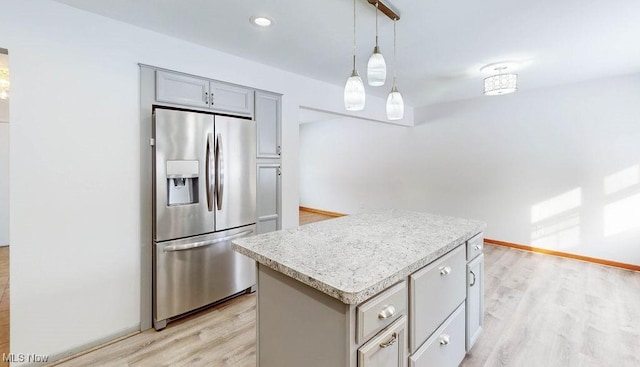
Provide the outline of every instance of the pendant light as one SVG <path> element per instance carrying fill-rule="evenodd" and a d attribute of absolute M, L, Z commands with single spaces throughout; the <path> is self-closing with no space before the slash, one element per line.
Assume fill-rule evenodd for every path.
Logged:
<path fill-rule="evenodd" d="M 393 59 L 394 68 L 393 85 L 391 91 L 388 96 L 387 101 L 386 107 L 387 117 L 390 120 L 399 120 L 403 118 L 404 114 L 404 105 L 402 95 L 398 91 L 396 85 L 396 71 L 397 67 L 396 54 L 396 27 L 397 19 L 394 19 L 394 61 Z"/>
<path fill-rule="evenodd" d="M 380 52 L 378 44 L 378 21 L 379 3 L 377 0 L 375 4 L 376 10 L 376 14 L 375 18 L 376 22 L 376 41 L 374 49 L 372 54 L 368 62 L 367 72 L 368 84 L 371 86 L 381 86 L 385 84 L 386 80 L 386 65 L 385 60 L 383 56 Z"/>
<path fill-rule="evenodd" d="M 356 0 L 353 0 L 353 13 L 354 17 L 353 28 L 354 32 L 353 55 L 353 69 L 351 74 L 346 83 L 344 93 L 344 102 L 346 110 L 351 111 L 359 111 L 364 109 L 365 103 L 365 91 L 363 82 L 356 69 Z"/>

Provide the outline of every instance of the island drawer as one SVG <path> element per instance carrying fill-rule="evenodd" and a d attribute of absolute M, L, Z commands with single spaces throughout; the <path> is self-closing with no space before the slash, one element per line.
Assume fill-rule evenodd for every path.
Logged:
<path fill-rule="evenodd" d="M 466 293 L 466 273 L 465 246 L 461 245 L 452 251 L 418 271 L 410 275 L 409 280 L 409 341 L 410 351 L 414 352 L 445 320 L 465 299 Z"/>
<path fill-rule="evenodd" d="M 381 330 L 406 313 L 407 305 L 407 291 L 406 282 L 402 281 L 367 301 L 357 307 L 357 325 L 356 342 L 359 344 L 363 343 L 376 333 Z"/>
<path fill-rule="evenodd" d="M 432 366 L 443 367 L 455 367 L 459 365 L 465 356 L 465 307 L 463 303 L 445 322 L 418 350 L 418 351 L 409 357 L 409 367 L 428 367 Z"/>
<path fill-rule="evenodd" d="M 483 251 L 483 233 L 479 233 L 467 241 L 467 261 L 474 259 L 476 256 L 480 255 Z"/>

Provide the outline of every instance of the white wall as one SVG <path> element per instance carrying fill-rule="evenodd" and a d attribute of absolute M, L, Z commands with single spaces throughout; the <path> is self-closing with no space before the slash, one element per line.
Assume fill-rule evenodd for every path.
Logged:
<path fill-rule="evenodd" d="M 9 245 L 9 128 L 8 124 L 9 120 L 9 100 L 0 100 L 0 246 L 4 246 Z M 0 51 L 0 67 L 4 68 L 8 68 L 8 55 Z"/>
<path fill-rule="evenodd" d="M 426 107 L 416 111 L 417 126 L 410 128 L 376 124 L 350 119 L 304 124 L 300 128 L 300 203 L 304 206 L 338 212 L 351 213 L 378 207 L 397 207 L 486 220 L 488 226 L 485 237 L 494 239 L 633 264 L 640 265 L 640 97 L 640 75 L 637 74 L 497 97 L 490 97 Z"/>
<path fill-rule="evenodd" d="M 5 246 L 9 245 L 9 125 L 7 121 L 0 120 L 0 246 Z M 9 106 L 0 106 L 0 111 L 4 108 Z"/>
<path fill-rule="evenodd" d="M 11 51 L 11 169 L 10 174 L 11 196 L 11 352 L 61 355 L 68 351 L 138 328 L 140 322 L 141 222 L 150 208 L 140 208 L 139 63 L 147 64 L 283 93 L 283 227 L 298 225 L 298 106 L 332 110 L 342 105 L 342 87 L 320 82 L 88 13 L 50 1 L 3 1 L 0 5 L 0 44 Z M 370 97 L 368 110 L 360 114 L 365 118 L 384 119 L 384 100 Z M 413 111 L 408 109 L 411 123 Z"/>

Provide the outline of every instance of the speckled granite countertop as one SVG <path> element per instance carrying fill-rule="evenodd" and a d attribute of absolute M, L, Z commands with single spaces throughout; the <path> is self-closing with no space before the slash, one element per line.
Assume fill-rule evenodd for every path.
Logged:
<path fill-rule="evenodd" d="M 310 286 L 347 304 L 358 304 L 403 279 L 413 272 L 436 259 L 483 230 L 487 225 L 479 221 L 401 210 L 385 210 L 342 217 L 247 238 L 233 240 L 233 249 L 264 265 Z"/>

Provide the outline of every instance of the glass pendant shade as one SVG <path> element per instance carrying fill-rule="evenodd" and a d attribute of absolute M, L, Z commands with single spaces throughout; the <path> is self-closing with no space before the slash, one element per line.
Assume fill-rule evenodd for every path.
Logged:
<path fill-rule="evenodd" d="M 385 84 L 386 80 L 386 64 L 385 60 L 378 47 L 376 46 L 373 53 L 369 59 L 368 64 L 367 70 L 367 74 L 368 84 L 371 86 L 381 86 Z"/>
<path fill-rule="evenodd" d="M 517 74 L 498 74 L 484 79 L 484 95 L 500 95 L 512 93 L 517 90 Z"/>
<path fill-rule="evenodd" d="M 398 91 L 395 84 L 388 96 L 386 106 L 387 118 L 390 120 L 399 120 L 403 118 L 404 114 L 404 105 L 402 95 Z"/>
<path fill-rule="evenodd" d="M 358 74 L 356 70 L 354 69 L 351 75 L 348 79 L 345 86 L 344 95 L 344 99 L 345 109 L 349 111 L 359 111 L 364 109 L 365 105 L 365 91 L 363 82 L 361 78 Z"/>

